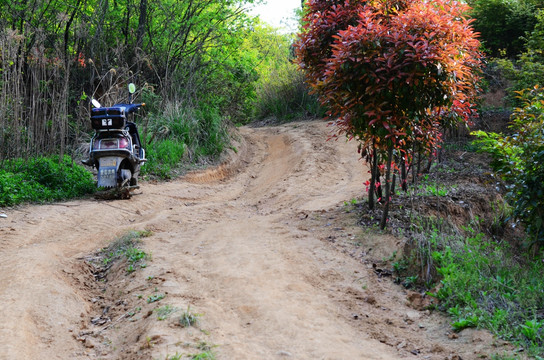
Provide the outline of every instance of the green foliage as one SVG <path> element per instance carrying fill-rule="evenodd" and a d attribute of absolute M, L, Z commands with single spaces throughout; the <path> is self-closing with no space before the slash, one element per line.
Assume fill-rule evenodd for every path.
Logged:
<path fill-rule="evenodd" d="M 516 106 L 523 106 L 523 101 L 517 96 L 517 92 L 539 85 L 544 85 L 544 10 L 539 10 L 533 14 L 536 22 L 531 31 L 528 31 L 524 39 L 526 46 L 524 51 L 518 53 L 517 58 L 505 58 L 493 59 L 488 66 L 488 68 L 494 68 L 499 70 L 499 76 L 503 77 L 507 80 L 509 85 L 507 88 L 508 99 L 510 103 Z M 506 87 L 506 83 L 501 86 Z"/>
<path fill-rule="evenodd" d="M 5 161 L 0 169 L 0 206 L 10 206 L 26 202 L 42 202 L 62 200 L 82 196 L 94 192 L 96 188 L 91 174 L 82 167 L 74 163 L 70 157 L 64 156 L 61 160 L 58 155 L 49 157 L 41 157 L 30 159 L 16 159 Z"/>
<path fill-rule="evenodd" d="M 513 215 L 524 223 L 528 234 L 532 240 L 542 246 L 544 242 L 544 165 L 544 113 L 544 93 L 540 88 L 536 88 L 519 93 L 524 106 L 516 109 L 512 115 L 512 123 L 510 128 L 514 134 L 507 136 L 479 131 L 472 133 L 478 137 L 477 144 L 481 146 L 481 150 L 490 153 L 492 157 L 491 167 L 508 185 L 507 197 L 513 207 Z"/>
<path fill-rule="evenodd" d="M 447 312 L 452 319 L 451 326 L 456 332 L 471 327 L 486 328 L 501 338 L 518 344 L 530 350 L 530 354 L 544 354 L 544 317 L 541 311 L 544 301 L 544 279 L 541 275 L 544 270 L 544 262 L 540 259 L 530 259 L 515 253 L 508 243 L 494 241 L 468 226 L 463 230 L 469 235 L 463 236 L 456 231 L 450 232 L 446 229 L 429 228 L 425 230 L 413 228 L 413 254 L 404 257 L 393 264 L 395 274 L 404 276 L 431 273 L 433 281 L 425 284 L 426 289 L 433 288 L 427 294 L 439 300 L 438 309 Z M 423 286 L 420 281 L 417 286 Z"/>
<path fill-rule="evenodd" d="M 150 114 L 150 124 L 146 132 L 146 156 L 149 160 L 142 169 L 142 174 L 153 175 L 165 179 L 172 177 L 175 172 L 182 164 L 182 160 L 193 162 L 217 159 L 229 142 L 229 138 L 226 125 L 216 108 L 203 105 L 198 109 L 180 104 L 170 103 L 164 113 L 158 114 Z"/>
<path fill-rule="evenodd" d="M 153 234 L 149 231 L 146 230 L 142 231 L 130 231 L 120 237 L 111 243 L 108 247 L 101 250 L 100 255 L 104 266 L 109 266 L 114 262 L 124 257 L 128 261 L 127 273 L 131 273 L 136 270 L 135 266 L 145 267 L 146 265 L 144 261 L 150 259 L 150 255 L 138 247 L 141 238 L 150 236 Z"/>
<path fill-rule="evenodd" d="M 151 294 L 147 299 L 147 303 L 152 303 L 157 302 L 165 298 L 165 294 Z"/>
<path fill-rule="evenodd" d="M 487 53 L 493 57 L 504 56 L 512 58 L 522 53 L 525 49 L 525 36 L 532 31 L 537 21 L 536 13 L 538 8 L 535 3 L 528 0 L 470 0 L 469 5 L 473 7 L 469 14 L 475 19 L 473 24 L 475 31 L 479 33 L 483 44 Z"/>
<path fill-rule="evenodd" d="M 189 327 L 197 325 L 199 321 L 199 319 L 202 315 L 191 311 L 190 306 L 188 306 L 186 311 L 180 316 L 179 321 L 180 325 L 183 327 Z"/>
<path fill-rule="evenodd" d="M 297 66 L 292 63 L 292 36 L 280 33 L 269 27 L 262 25 L 255 28 L 246 41 L 246 51 L 253 51 L 258 61 L 256 68 L 259 77 L 256 86 L 255 100 L 253 106 L 253 115 L 258 118 L 264 118 L 272 116 L 280 120 L 291 120 L 298 117 L 318 117 L 324 115 L 315 95 L 309 95 L 309 88 L 304 84 L 304 75 L 297 70 Z"/>
<path fill-rule="evenodd" d="M 154 310 L 157 315 L 157 319 L 161 321 L 166 319 L 172 314 L 178 311 L 179 311 L 179 309 L 170 305 L 166 305 L 161 307 Z"/>
<path fill-rule="evenodd" d="M 533 50 L 531 49 L 519 56 L 517 60 L 503 59 L 497 59 L 493 60 L 493 64 L 496 65 L 502 75 L 508 80 L 510 85 L 506 89 L 509 104 L 516 106 L 523 106 L 522 102 L 517 95 L 517 92 L 533 87 L 537 84 L 544 84 L 544 56 L 540 55 L 540 50 Z"/>
<path fill-rule="evenodd" d="M 532 347 L 532 351 L 538 353 L 544 351 L 541 326 L 542 318 L 539 310 L 544 302 L 544 280 L 541 275 L 544 265 L 542 261 L 519 262 L 507 245 L 494 243 L 484 238 L 481 233 L 465 239 L 449 239 L 447 243 L 436 243 L 433 255 L 438 272 L 443 277 L 436 296 L 441 302 L 441 307 L 448 310 L 453 319 L 452 327 L 458 331 L 468 327 L 485 327 L 502 338 Z"/>
<path fill-rule="evenodd" d="M 265 118 L 271 116 L 281 120 L 292 120 L 297 118 L 312 117 L 320 117 L 324 116 L 324 112 L 318 101 L 316 96 L 309 93 L 309 90 L 304 83 L 303 74 L 296 70 L 296 65 L 289 63 L 285 63 L 283 67 L 270 73 L 266 82 L 261 82 L 257 92 L 258 98 L 256 102 L 256 116 L 259 118 Z"/>
<path fill-rule="evenodd" d="M 149 160 L 158 155 L 158 163 L 148 167 L 157 172 L 163 165 L 167 168 L 180 158 L 184 143 L 184 161 L 198 161 L 205 157 L 216 157 L 225 147 L 224 129 L 229 121 L 247 123 L 254 114 L 257 82 L 261 76 L 259 65 L 267 62 L 275 45 L 264 38 L 261 46 L 246 40 L 254 31 L 256 22 L 243 9 L 251 0 L 186 1 L 166 0 L 157 3 L 149 0 L 87 1 L 70 0 L 63 2 L 48 0 L 25 1 L 13 0 L 0 7 L 0 114 L 1 143 L 0 155 L 3 159 L 70 149 L 83 133 L 89 131 L 88 100 L 93 96 L 106 106 L 126 101 L 125 84 L 132 80 L 143 88 L 140 95 L 151 117 L 142 128 L 154 128 L 153 122 L 181 104 L 198 118 L 198 136 L 170 137 L 171 143 L 156 147 L 151 140 Z M 166 148 L 175 149 L 172 159 L 165 159 Z M 198 146 L 192 147 L 191 141 L 196 141 Z"/>

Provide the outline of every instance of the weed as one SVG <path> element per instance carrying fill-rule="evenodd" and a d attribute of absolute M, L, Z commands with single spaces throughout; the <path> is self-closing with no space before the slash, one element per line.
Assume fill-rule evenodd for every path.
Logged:
<path fill-rule="evenodd" d="M 158 320 L 162 321 L 163 320 L 167 319 L 170 315 L 178 311 L 179 311 L 179 309 L 171 306 L 169 305 L 165 305 L 165 306 L 158 308 L 154 310 L 156 312 Z"/>
<path fill-rule="evenodd" d="M 210 351 L 206 351 L 198 354 L 191 355 L 191 359 L 194 360 L 213 360 L 215 359 L 215 355 Z"/>
<path fill-rule="evenodd" d="M 213 360 L 215 359 L 215 355 L 212 350 L 215 346 L 214 345 L 210 345 L 205 342 L 200 342 L 200 343 L 196 345 L 196 348 L 202 351 L 201 353 L 197 354 L 191 356 L 191 359 L 198 360 Z"/>
<path fill-rule="evenodd" d="M 148 161 L 142 169 L 142 175 L 150 175 L 165 179 L 169 179 L 173 177 L 180 171 L 183 164 L 182 160 L 195 163 L 199 161 L 216 159 L 228 145 L 229 137 L 224 121 L 217 108 L 203 104 L 196 106 L 180 103 L 169 103 L 163 111 L 150 115 L 150 126 L 145 137 L 146 148 Z"/>
<path fill-rule="evenodd" d="M 415 216 L 411 230 L 412 252 L 391 264 L 398 282 L 406 286 L 412 286 L 416 282 L 430 289 L 441 283 L 435 294 L 428 292 L 439 301 L 437 308 L 448 312 L 452 319 L 452 327 L 457 331 L 470 327 L 479 327 L 488 329 L 501 338 L 513 342 L 526 349 L 527 353 L 533 356 L 544 354 L 544 320 L 540 311 L 544 298 L 544 261 L 524 256 L 515 251 L 505 242 L 497 242 L 484 236 L 479 230 L 480 219 L 476 216 L 471 223 L 463 227 L 465 235 L 448 230 L 448 227 L 436 220 Z"/>
<path fill-rule="evenodd" d="M 182 354 L 178 354 L 177 351 L 175 355 L 167 355 L 165 358 L 165 360 L 181 360 L 182 358 Z"/>
<path fill-rule="evenodd" d="M 182 327 L 189 327 L 197 325 L 201 316 L 201 314 L 191 312 L 190 305 L 189 305 L 186 310 L 181 316 L 179 320 L 179 322 Z"/>
<path fill-rule="evenodd" d="M 164 299 L 165 295 L 166 294 L 152 294 L 154 295 L 150 295 L 147 299 L 147 303 L 153 303 L 161 300 Z"/>
<path fill-rule="evenodd" d="M 141 307 L 136 307 L 133 311 L 127 312 L 127 316 L 129 317 L 133 317 L 135 314 L 140 312 L 141 311 Z"/>
<path fill-rule="evenodd" d="M 439 185 L 435 183 L 428 183 L 419 185 L 416 190 L 415 195 L 424 196 L 434 196 L 443 197 L 448 195 L 451 191 L 456 189 L 456 186 L 445 186 Z"/>
<path fill-rule="evenodd" d="M 107 248 L 101 250 L 99 255 L 102 259 L 103 266 L 108 267 L 113 262 L 124 257 L 126 258 L 129 264 L 127 268 L 127 273 L 131 273 L 135 271 L 135 266 L 140 264 L 140 267 L 145 267 L 145 263 L 142 263 L 143 260 L 151 258 L 150 256 L 140 249 L 137 246 L 141 238 L 150 236 L 153 234 L 149 231 L 146 230 L 142 231 L 131 231 L 114 240 Z"/>
<path fill-rule="evenodd" d="M 544 323 L 539 321 L 535 319 L 531 320 L 527 320 L 524 325 L 521 326 L 521 331 L 524 336 L 530 341 L 535 344 L 541 337 L 539 332 Z"/>
<path fill-rule="evenodd" d="M 402 283 L 403 286 L 408 289 L 413 287 L 416 285 L 418 278 L 417 274 L 413 276 L 410 276 L 406 277 Z"/>
<path fill-rule="evenodd" d="M 147 254 L 142 250 L 137 248 L 131 247 L 133 248 L 128 248 L 125 253 L 125 257 L 126 256 L 128 261 L 132 264 L 136 263 L 141 260 L 146 258 Z"/>
<path fill-rule="evenodd" d="M 453 327 L 455 331 L 460 331 L 466 328 L 477 327 L 478 323 L 478 316 L 474 315 L 473 315 L 466 318 L 462 318 L 452 323 L 452 327 Z"/>

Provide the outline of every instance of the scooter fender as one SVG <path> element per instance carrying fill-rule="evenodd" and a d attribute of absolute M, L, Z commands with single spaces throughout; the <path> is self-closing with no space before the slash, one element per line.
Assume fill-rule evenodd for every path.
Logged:
<path fill-rule="evenodd" d="M 98 159 L 99 163 L 98 176 L 98 181 L 97 186 L 100 187 L 112 188 L 117 186 L 117 177 L 118 169 L 123 159 L 122 157 L 106 156 Z"/>

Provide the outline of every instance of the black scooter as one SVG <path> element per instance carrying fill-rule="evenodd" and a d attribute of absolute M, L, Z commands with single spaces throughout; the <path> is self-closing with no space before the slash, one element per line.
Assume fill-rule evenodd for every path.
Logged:
<path fill-rule="evenodd" d="M 134 84 L 129 84 L 129 104 L 116 104 L 110 107 L 102 107 L 94 98 L 92 102 L 94 107 L 91 111 L 91 124 L 95 132 L 90 142 L 89 157 L 81 162 L 86 165 L 97 168 L 97 187 L 107 189 L 101 192 L 100 197 L 108 194 L 114 197 L 129 198 L 131 190 L 139 188 L 138 183 L 138 177 L 141 165 L 146 162 L 145 151 L 142 146 L 135 122 L 128 121 L 129 116 L 146 104 L 132 104 L 132 95 L 136 90 Z"/>

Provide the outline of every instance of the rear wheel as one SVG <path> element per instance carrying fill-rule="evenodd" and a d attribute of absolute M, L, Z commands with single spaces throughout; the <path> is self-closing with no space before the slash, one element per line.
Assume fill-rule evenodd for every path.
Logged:
<path fill-rule="evenodd" d="M 124 169 L 120 169 L 119 183 L 118 183 L 120 188 L 126 187 L 129 186 L 132 178 L 132 172 L 130 169 L 122 168 Z"/>

